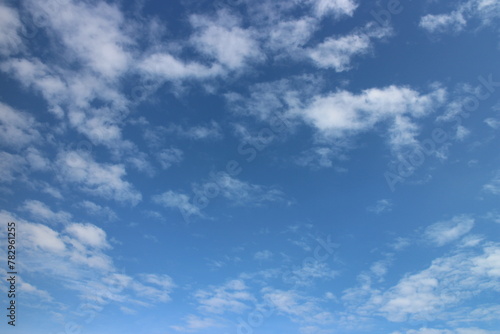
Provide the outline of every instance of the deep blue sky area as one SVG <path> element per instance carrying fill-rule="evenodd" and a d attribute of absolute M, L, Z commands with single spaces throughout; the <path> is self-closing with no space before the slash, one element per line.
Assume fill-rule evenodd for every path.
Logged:
<path fill-rule="evenodd" d="M 500 2 L 496 0 L 365 1 L 361 0 L 226 0 L 206 1 L 98 0 L 0 1 L 0 280 L 1 332 L 21 334 L 142 334 L 265 334 L 269 333 L 312 334 L 500 334 L 500 207 L 500 137 Z M 9 242 L 16 249 L 13 268 L 7 266 Z M 15 296 L 6 280 L 15 275 Z M 7 230 L 15 223 L 15 244 Z M 15 311 L 5 310 L 14 301 Z"/>

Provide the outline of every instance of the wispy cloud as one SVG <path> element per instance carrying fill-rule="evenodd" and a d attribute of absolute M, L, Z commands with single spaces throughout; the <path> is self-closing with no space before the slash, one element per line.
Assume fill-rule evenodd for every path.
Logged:
<path fill-rule="evenodd" d="M 321 68 L 333 68 L 338 72 L 342 72 L 349 69 L 353 57 L 368 53 L 373 46 L 372 39 L 379 39 L 389 37 L 392 33 L 392 29 L 385 27 L 380 27 L 368 24 L 365 28 L 347 35 L 336 37 L 329 37 L 324 41 L 315 47 L 308 50 L 309 57 L 313 60 L 316 65 Z"/>
<path fill-rule="evenodd" d="M 425 237 L 430 241 L 438 246 L 442 246 L 455 240 L 463 236 L 469 232 L 474 226 L 474 219 L 465 215 L 457 216 L 448 221 L 440 222 L 434 224 L 426 228 L 425 233 Z"/>
<path fill-rule="evenodd" d="M 200 290 L 195 293 L 195 297 L 198 301 L 200 310 L 214 314 L 222 314 L 226 312 L 241 313 L 251 307 L 247 304 L 255 301 L 253 295 L 249 293 L 248 288 L 243 280 L 232 280 L 221 286 L 215 286 L 208 290 Z"/>
<path fill-rule="evenodd" d="M 376 214 L 380 214 L 384 212 L 388 212 L 392 211 L 393 204 L 391 200 L 386 199 L 382 199 L 377 201 L 374 205 L 368 207 L 367 210 Z"/>
<path fill-rule="evenodd" d="M 59 154 L 56 164 L 59 171 L 59 178 L 62 182 L 75 185 L 79 190 L 97 195 L 107 199 L 130 203 L 135 205 L 142 199 L 142 195 L 128 182 L 123 179 L 126 174 L 124 166 L 120 164 L 104 164 L 94 161 L 88 153 L 73 151 L 70 151 Z"/>
<path fill-rule="evenodd" d="M 500 17 L 500 5 L 497 1 L 483 0 L 470 0 L 457 3 L 455 9 L 447 13 L 441 14 L 428 14 L 422 17 L 419 23 L 420 27 L 432 33 L 454 32 L 456 33 L 464 30 L 469 21 L 476 19 L 479 19 L 482 25 L 489 25 Z"/>

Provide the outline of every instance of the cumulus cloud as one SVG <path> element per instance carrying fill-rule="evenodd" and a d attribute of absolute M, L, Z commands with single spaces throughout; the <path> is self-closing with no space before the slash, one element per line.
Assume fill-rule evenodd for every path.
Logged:
<path fill-rule="evenodd" d="M 383 88 L 373 88 L 365 90 L 358 94 L 343 90 L 324 95 L 315 96 L 307 107 L 293 112 L 293 114 L 302 118 L 305 122 L 310 124 L 317 129 L 320 134 L 330 137 L 340 137 L 366 131 L 374 127 L 374 125 L 382 121 L 390 122 L 389 133 L 389 142 L 394 149 L 407 145 L 412 145 L 416 143 L 415 137 L 418 133 L 418 127 L 411 119 L 427 115 L 443 103 L 445 99 L 445 91 L 439 88 L 427 94 L 422 94 L 407 87 L 390 86 Z"/>
<path fill-rule="evenodd" d="M 331 14 L 337 17 L 344 16 L 344 15 L 348 16 L 352 16 L 358 5 L 355 1 L 351 0 L 323 0 L 313 1 L 309 0 L 310 3 L 313 4 L 314 11 L 317 16 L 322 17 Z"/>
<path fill-rule="evenodd" d="M 214 58 L 220 65 L 229 69 L 234 70 L 243 67 L 248 62 L 262 59 L 263 55 L 261 51 L 258 43 L 254 37 L 254 33 L 250 30 L 241 28 L 239 25 L 238 19 L 226 11 L 219 11 L 214 19 L 206 16 L 194 15 L 190 16 L 190 22 L 197 32 L 191 38 L 191 42 L 198 51 Z"/>
<path fill-rule="evenodd" d="M 465 27 L 467 22 L 463 16 L 461 12 L 454 11 L 448 14 L 443 14 L 437 15 L 429 14 L 421 18 L 419 25 L 424 29 L 432 33 L 438 32 L 442 32 L 447 30 L 451 30 L 456 32 L 461 31 Z"/>

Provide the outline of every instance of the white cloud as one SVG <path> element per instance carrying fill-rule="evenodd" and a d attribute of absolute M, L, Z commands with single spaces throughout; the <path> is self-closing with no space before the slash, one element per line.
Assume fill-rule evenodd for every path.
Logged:
<path fill-rule="evenodd" d="M 273 257 L 273 253 L 271 251 L 267 250 L 262 250 L 264 251 L 259 251 L 254 254 L 254 259 L 261 261 L 264 260 L 269 260 Z"/>
<path fill-rule="evenodd" d="M 32 116 L 23 112 L 17 111 L 5 104 L 0 102 L 0 142 L 2 146 L 18 149 L 24 147 L 29 144 L 41 140 L 40 132 L 37 130 L 40 126 Z"/>
<path fill-rule="evenodd" d="M 48 26 L 64 46 L 66 51 L 65 55 L 78 60 L 97 74 L 110 79 L 116 79 L 130 68 L 131 60 L 130 49 L 133 45 L 132 38 L 124 33 L 131 30 L 125 29 L 125 20 L 121 11 L 116 4 L 111 4 L 104 2 L 95 2 L 91 3 L 71 1 L 60 1 L 52 0 L 42 4 L 37 1 L 30 0 L 26 2 L 26 7 L 34 16 L 43 14 L 46 19 Z"/>
<path fill-rule="evenodd" d="M 318 17 L 322 17 L 331 14 L 336 17 L 339 17 L 344 15 L 348 16 L 352 16 L 354 12 L 358 6 L 356 2 L 352 0 L 316 0 L 318 1 L 311 0 L 307 0 L 313 4 L 314 9 L 315 13 Z"/>
<path fill-rule="evenodd" d="M 213 121 L 206 125 L 200 125 L 186 128 L 180 125 L 176 124 L 171 124 L 167 127 L 159 127 L 159 132 L 172 133 L 177 135 L 180 137 L 195 140 L 220 139 L 222 136 L 221 128 L 217 122 Z M 158 139 L 154 138 L 155 134 L 150 132 L 149 134 L 150 138 L 152 136 L 153 141 Z"/>
<path fill-rule="evenodd" d="M 263 33 L 261 38 L 265 39 L 264 44 L 265 48 L 274 52 L 278 52 L 277 57 L 289 56 L 294 57 L 302 56 L 303 52 L 302 48 L 308 41 L 317 29 L 318 24 L 315 19 L 308 17 L 301 17 L 303 18 L 288 20 L 279 20 L 274 26 Z"/>
<path fill-rule="evenodd" d="M 78 204 L 78 207 L 85 209 L 86 212 L 92 215 L 104 217 L 111 221 L 118 219 L 116 214 L 113 210 L 108 207 L 99 205 L 93 202 L 86 200 L 84 200 Z"/>
<path fill-rule="evenodd" d="M 176 286 L 173 280 L 169 275 L 147 274 L 142 274 L 139 276 L 143 283 L 136 282 L 132 283 L 132 288 L 136 291 L 138 295 L 147 298 L 152 301 L 169 302 L 171 299 L 170 295 L 172 291 Z M 142 284 L 144 283 L 149 285 Z"/>
<path fill-rule="evenodd" d="M 445 31 L 450 30 L 457 32 L 461 31 L 465 27 L 467 22 L 463 16 L 461 12 L 454 11 L 448 14 L 435 15 L 429 14 L 421 18 L 419 25 L 426 30 L 432 33 Z"/>
<path fill-rule="evenodd" d="M 484 120 L 484 121 L 488 126 L 494 129 L 496 129 L 500 128 L 500 120 L 496 118 L 488 118 Z"/>
<path fill-rule="evenodd" d="M 445 101 L 445 90 L 438 88 L 428 94 L 423 94 L 406 87 L 391 86 L 383 88 L 374 88 L 365 90 L 358 94 L 354 94 L 348 91 L 342 90 L 323 96 L 316 96 L 308 106 L 301 110 L 292 112 L 315 127 L 322 135 L 330 137 L 341 137 L 349 134 L 353 134 L 371 129 L 377 122 L 388 121 L 392 123 L 389 132 L 389 138 L 391 146 L 396 149 L 406 145 L 414 145 L 416 142 L 414 137 L 418 134 L 418 127 L 412 122 L 412 118 L 419 118 L 431 112 Z"/>
<path fill-rule="evenodd" d="M 217 286 L 213 287 L 209 290 L 199 290 L 195 293 L 195 297 L 200 305 L 199 309 L 208 313 L 221 314 L 228 312 L 241 313 L 250 307 L 247 303 L 252 302 L 256 299 L 248 292 L 248 288 L 245 284 L 243 280 L 232 280 L 221 286 Z"/>
<path fill-rule="evenodd" d="M 199 63 L 193 62 L 188 63 L 178 59 L 171 55 L 166 53 L 157 53 L 150 55 L 141 61 L 138 68 L 146 74 L 163 78 L 170 80 L 179 80 L 192 78 L 196 78 L 200 79 L 213 77 L 219 75 L 221 72 L 221 67 L 216 64 L 208 67 Z"/>
<path fill-rule="evenodd" d="M 183 319 L 186 324 L 182 326 L 169 326 L 177 331 L 184 332 L 196 332 L 205 329 L 215 327 L 223 327 L 217 321 L 211 318 L 206 318 L 208 317 L 203 318 L 195 315 L 190 314 Z"/>
<path fill-rule="evenodd" d="M 500 278 L 500 248 L 496 246 L 487 246 L 484 250 L 484 256 L 474 258 L 473 261 L 474 267 L 472 268 L 473 272 L 482 275 L 493 278 Z"/>
<path fill-rule="evenodd" d="M 17 11 L 10 7 L 5 5 L 4 3 L 0 3 L 0 55 L 4 56 L 8 56 L 16 53 L 20 51 L 23 47 L 23 43 L 21 37 L 18 33 L 22 28 L 22 25 Z"/>
<path fill-rule="evenodd" d="M 18 175 L 22 174 L 25 168 L 26 164 L 26 160 L 20 156 L 1 151 L 0 154 L 0 182 L 5 183 L 10 183 L 16 180 Z"/>
<path fill-rule="evenodd" d="M 263 59 L 259 44 L 253 36 L 254 32 L 239 27 L 238 19 L 226 11 L 219 11 L 216 18 L 211 18 L 199 15 L 192 15 L 190 18 L 191 25 L 196 29 L 196 33 L 191 37 L 191 42 L 198 51 L 214 58 L 221 65 L 231 70 L 238 69 L 245 66 L 247 62 L 257 61 Z"/>
<path fill-rule="evenodd" d="M 164 206 L 168 208 L 178 208 L 180 211 L 188 216 L 194 215 L 201 217 L 204 215 L 201 212 L 199 207 L 191 203 L 190 202 L 190 196 L 172 191 L 167 191 L 161 194 L 153 196 L 153 201 Z"/>
<path fill-rule="evenodd" d="M 172 148 L 163 149 L 157 153 L 157 158 L 161 165 L 162 169 L 166 169 L 170 168 L 173 164 L 177 164 L 181 162 L 183 159 L 183 151 L 177 148 L 171 147 Z"/>
<path fill-rule="evenodd" d="M 304 261 L 300 267 L 294 269 L 288 274 L 284 278 L 284 282 L 298 286 L 305 286 L 314 285 L 316 279 L 330 280 L 338 276 L 339 272 L 335 270 L 331 269 L 327 262 L 315 260 L 313 261 Z"/>
<path fill-rule="evenodd" d="M 133 205 L 137 204 L 142 198 L 141 194 L 128 182 L 122 179 L 126 174 L 124 166 L 120 164 L 103 164 L 95 162 L 90 155 L 83 152 L 71 151 L 59 154 L 56 164 L 59 172 L 58 177 L 64 183 L 74 184 L 81 190 L 108 199 L 112 199 L 121 202 L 127 202 Z"/>
<path fill-rule="evenodd" d="M 468 233 L 474 226 L 474 221 L 471 217 L 464 215 L 460 215 L 462 216 L 457 216 L 448 221 L 440 222 L 434 224 L 426 228 L 425 232 L 425 236 L 428 240 L 432 242 L 438 246 L 442 246 L 456 240 L 461 237 Z"/>
<path fill-rule="evenodd" d="M 438 33 L 450 31 L 455 32 L 459 32 L 463 30 L 468 23 L 474 19 L 478 19 L 483 26 L 491 24 L 500 17 L 500 4 L 494 0 L 470 0 L 463 2 L 457 2 L 455 9 L 448 13 L 440 14 L 428 14 L 422 17 L 419 26 L 432 33 Z"/>
<path fill-rule="evenodd" d="M 221 196 L 237 205 L 261 205 L 267 202 L 271 202 L 282 201 L 284 196 L 283 192 L 275 188 L 249 183 L 230 176 L 228 173 L 220 173 L 214 176 L 211 181 L 201 184 L 194 184 L 194 192 L 201 194 L 209 194 L 209 197 Z"/>
<path fill-rule="evenodd" d="M 290 290 L 286 291 L 277 289 L 267 288 L 263 288 L 263 298 L 269 303 L 274 306 L 278 313 L 288 316 L 292 321 L 296 322 L 316 324 L 331 324 L 333 320 L 333 314 L 322 309 L 318 304 L 316 299 L 311 297 L 301 295 L 296 290 Z"/>
<path fill-rule="evenodd" d="M 392 209 L 393 204 L 391 200 L 385 199 L 381 199 L 376 202 L 376 204 L 368 207 L 367 210 L 376 214 L 379 214 L 385 212 L 390 212 Z"/>
<path fill-rule="evenodd" d="M 499 244 L 480 244 L 474 249 L 468 248 L 455 252 L 451 255 L 435 259 L 428 268 L 416 273 L 407 274 L 395 285 L 389 289 L 372 287 L 370 281 L 359 287 L 345 291 L 344 300 L 354 306 L 354 310 L 361 315 L 381 315 L 393 322 L 401 322 L 411 319 L 429 320 L 440 319 L 454 311 L 456 307 L 475 296 L 492 291 L 500 292 L 499 286 L 500 278 L 500 264 L 499 260 L 500 248 Z M 485 307 L 479 302 L 473 304 L 476 308 Z"/>
<path fill-rule="evenodd" d="M 27 296 L 32 295 L 45 302 L 51 302 L 53 301 L 53 297 L 47 291 L 43 290 L 42 290 L 31 284 L 24 281 L 23 279 L 19 278 L 20 284 L 19 289 L 23 295 Z"/>
<path fill-rule="evenodd" d="M 31 169 L 31 170 L 38 171 L 47 171 L 51 169 L 51 163 L 49 159 L 45 156 L 43 154 L 40 150 L 33 147 L 30 147 L 24 151 L 24 154 L 27 161 Z"/>
<path fill-rule="evenodd" d="M 100 249 L 103 248 L 108 248 L 110 247 L 106 240 L 107 239 L 105 231 L 98 227 L 94 225 L 90 224 L 84 224 L 74 223 L 67 226 L 65 230 L 67 233 L 83 244 L 83 245 Z"/>
<path fill-rule="evenodd" d="M 63 211 L 54 212 L 45 204 L 39 201 L 35 200 L 26 200 L 22 206 L 22 210 L 27 211 L 36 221 L 40 221 L 51 224 L 60 223 L 69 223 L 73 217 L 70 213 Z"/>
<path fill-rule="evenodd" d="M 500 194 L 500 171 L 497 171 L 495 175 L 488 183 L 483 186 L 483 190 L 492 194 L 496 195 Z"/>
<path fill-rule="evenodd" d="M 62 120 L 66 112 L 69 125 L 88 137 L 93 144 L 103 144 L 111 148 L 116 148 L 127 151 L 132 151 L 131 143 L 122 140 L 122 135 L 120 123 L 127 112 L 127 101 L 114 85 L 86 71 L 75 72 L 48 65 L 37 59 L 11 59 L 0 64 L 0 68 L 17 79 L 25 86 L 40 92 L 49 105 L 49 110 L 58 118 Z M 102 100 L 106 106 L 96 108 L 92 103 L 97 100 Z"/>
<path fill-rule="evenodd" d="M 25 241 L 31 245 L 30 249 L 35 249 L 39 251 L 45 251 L 57 253 L 58 252 L 64 252 L 66 249 L 66 245 L 61 239 L 59 233 L 46 226 L 39 224 L 23 224 Z"/>
<path fill-rule="evenodd" d="M 296 163 L 300 166 L 308 166 L 314 168 L 326 168 L 333 167 L 333 161 L 336 159 L 342 159 L 345 157 L 339 147 L 329 147 L 317 146 L 319 147 L 314 147 L 303 152 L 300 156 L 295 159 L 295 163 Z"/>
<path fill-rule="evenodd" d="M 371 25 L 367 25 L 364 29 L 350 34 L 338 37 L 329 37 L 323 42 L 308 51 L 310 57 L 319 68 L 333 68 L 338 72 L 347 71 L 350 67 L 351 60 L 354 56 L 361 55 L 368 53 L 372 47 L 372 39 L 378 39 L 390 36 L 392 32 L 391 29 L 383 27 L 378 27 Z"/>

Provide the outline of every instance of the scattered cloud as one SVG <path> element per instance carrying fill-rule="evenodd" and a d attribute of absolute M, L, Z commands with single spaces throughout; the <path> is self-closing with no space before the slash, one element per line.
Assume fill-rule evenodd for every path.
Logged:
<path fill-rule="evenodd" d="M 384 212 L 388 212 L 392 211 L 393 204 L 391 200 L 385 199 L 381 199 L 376 202 L 376 204 L 368 207 L 367 210 L 376 214 L 380 214 Z"/>
<path fill-rule="evenodd" d="M 500 17 L 500 5 L 498 2 L 489 0 L 469 0 L 467 1 L 457 3 L 455 9 L 448 13 L 440 14 L 428 14 L 422 17 L 419 23 L 420 27 L 432 33 L 439 33 L 451 31 L 456 33 L 462 31 L 471 20 L 476 19 L 480 20 L 482 25 L 489 25 Z"/>
<path fill-rule="evenodd" d="M 5 104 L 0 102 L 0 145 L 5 146 L 3 147 L 18 149 L 26 146 L 32 143 L 41 141 L 41 135 L 37 129 L 41 126 L 31 115 L 23 112 L 17 111 Z"/>
<path fill-rule="evenodd" d="M 216 17 L 210 17 L 199 15 L 192 15 L 189 20 L 196 32 L 191 38 L 191 42 L 198 51 L 216 60 L 218 64 L 230 70 L 235 70 L 245 66 L 247 62 L 257 61 L 263 59 L 263 55 L 260 49 L 259 44 L 253 35 L 255 34 L 252 30 L 241 28 L 238 18 L 226 11 L 222 10 L 217 12 Z"/>
<path fill-rule="evenodd" d="M 166 169 L 170 168 L 173 164 L 179 164 L 183 159 L 183 155 L 184 155 L 183 151 L 177 148 L 172 147 L 170 148 L 163 149 L 157 153 L 157 158 L 161 165 L 162 169 Z"/>
<path fill-rule="evenodd" d="M 221 196 L 228 200 L 236 205 L 262 205 L 267 202 L 278 202 L 283 200 L 284 196 L 283 192 L 276 188 L 253 184 L 235 178 L 226 173 L 219 173 L 213 177 L 213 180 L 202 184 L 194 184 L 194 193 L 203 194 L 210 198 L 218 196 Z"/>
<path fill-rule="evenodd" d="M 22 28 L 22 24 L 18 12 L 14 9 L 8 6 L 4 3 L 0 3 L 0 8 L 0 56 L 8 56 L 20 52 L 23 48 L 23 42 L 21 37 L 18 33 Z"/>
<path fill-rule="evenodd" d="M 241 313 L 251 307 L 247 304 L 255 300 L 254 296 L 248 292 L 248 288 L 243 280 L 232 280 L 221 286 L 215 286 L 208 290 L 199 290 L 195 293 L 195 297 L 200 305 L 199 309 L 205 312 L 216 314 L 222 314 L 226 312 Z"/>

